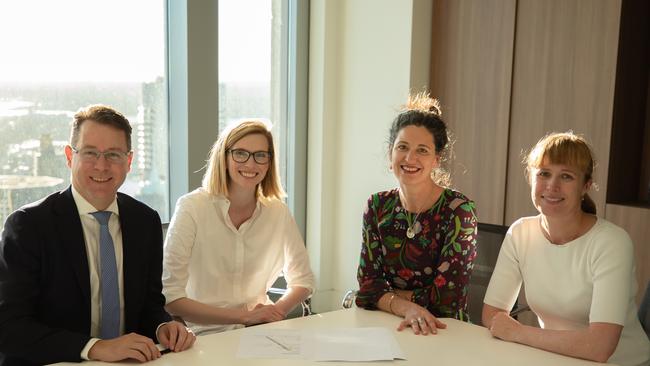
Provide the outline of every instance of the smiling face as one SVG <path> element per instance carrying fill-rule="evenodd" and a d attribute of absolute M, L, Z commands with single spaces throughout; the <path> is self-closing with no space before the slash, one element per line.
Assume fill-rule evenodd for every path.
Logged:
<path fill-rule="evenodd" d="M 391 166 L 393 172 L 400 184 L 405 186 L 423 184 L 429 184 L 433 182 L 431 175 L 432 170 L 438 166 L 439 162 L 438 156 L 436 153 L 433 135 L 424 127 L 410 125 L 401 129 L 398 133 L 394 143 L 390 152 Z"/>
<path fill-rule="evenodd" d="M 132 154 L 122 163 L 108 162 L 103 155 L 98 160 L 85 161 L 79 154 L 74 152 L 71 146 L 66 146 L 65 153 L 68 166 L 71 170 L 71 178 L 73 187 L 91 204 L 98 210 L 105 210 L 115 198 L 118 188 L 122 185 L 131 166 Z M 109 125 L 101 124 L 91 120 L 85 120 L 81 126 L 79 132 L 79 137 L 74 148 L 78 150 L 90 148 L 103 152 L 110 150 L 124 152 L 128 151 L 125 132 Z"/>
<path fill-rule="evenodd" d="M 237 162 L 232 158 L 232 154 L 228 152 L 227 161 L 227 167 L 229 180 L 228 185 L 229 190 L 245 189 L 254 192 L 257 187 L 264 179 L 269 168 L 269 163 L 263 164 L 257 163 L 252 154 L 246 162 L 242 163 Z M 229 150 L 243 149 L 251 153 L 261 151 L 269 151 L 269 144 L 266 136 L 258 133 L 254 133 L 245 136 L 236 142 Z"/>
<path fill-rule="evenodd" d="M 580 171 L 575 167 L 562 164 L 551 164 L 545 157 L 539 167 L 531 169 L 531 198 L 537 210 L 542 214 L 548 217 L 564 217 L 581 214 L 581 201 L 584 194 L 588 192 L 592 181 L 585 182 L 584 173 Z"/>

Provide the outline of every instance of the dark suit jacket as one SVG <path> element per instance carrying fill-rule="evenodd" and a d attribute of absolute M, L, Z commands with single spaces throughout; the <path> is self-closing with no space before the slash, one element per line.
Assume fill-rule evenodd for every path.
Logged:
<path fill-rule="evenodd" d="M 0 243 L 0 366 L 41 364 L 65 361 L 81 361 L 79 354 L 90 338 L 91 311 L 90 306 L 90 280 L 86 250 L 80 218 L 70 188 L 17 210 L 7 219 Z M 161 292 L 162 252 L 162 230 L 159 215 L 146 205 L 124 194 L 117 194 L 123 243 L 123 282 L 125 331 L 138 333 L 156 340 L 155 331 L 159 324 L 171 320 L 164 309 L 165 299 Z"/>

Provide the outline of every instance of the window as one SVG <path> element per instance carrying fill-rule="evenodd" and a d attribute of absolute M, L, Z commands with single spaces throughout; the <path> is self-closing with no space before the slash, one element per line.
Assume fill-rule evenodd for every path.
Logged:
<path fill-rule="evenodd" d="M 248 117 L 269 119 L 273 124 L 273 131 L 282 182 L 289 196 L 287 202 L 304 234 L 304 213 L 306 161 L 306 110 L 307 72 L 308 2 L 293 0 L 219 0 L 218 5 L 218 29 L 219 129 L 221 130 L 234 121 Z"/>
<path fill-rule="evenodd" d="M 271 108 L 272 50 L 273 34 L 279 33 L 278 17 L 273 10 L 280 1 L 258 0 L 220 0 L 218 4 L 218 40 L 219 115 L 219 130 L 223 130 L 227 125 L 242 118 L 271 118 Z"/>
<path fill-rule="evenodd" d="M 133 147 L 135 154 L 131 172 L 121 190 L 145 202 L 158 211 L 164 223 L 170 219 L 176 199 L 199 185 L 205 159 L 219 128 L 236 119 L 247 117 L 263 117 L 273 122 L 283 185 L 289 194 L 288 202 L 300 227 L 304 229 L 304 201 L 305 197 L 308 0 L 213 0 L 203 2 L 152 0 L 127 1 L 69 0 L 56 1 L 27 0 L 0 3 L 0 44 L 3 56 L 0 60 L 0 224 L 12 210 L 69 185 L 69 174 L 62 151 L 69 138 L 69 123 L 77 108 L 96 103 L 109 104 L 124 113 L 133 125 Z M 220 43 L 218 63 L 213 46 Z M 217 26 L 221 32 L 217 42 Z"/>
<path fill-rule="evenodd" d="M 236 120 L 249 117 L 269 119 L 273 124 L 273 133 L 282 184 L 288 195 L 287 202 L 304 237 L 305 231 L 306 167 L 307 44 L 308 30 L 308 0 L 218 0 L 218 29 L 219 131 Z M 275 283 L 269 294 L 274 300 L 283 294 L 286 283 L 281 276 Z"/>
<path fill-rule="evenodd" d="M 0 224 L 11 211 L 50 193 L 68 187 L 70 172 L 66 166 L 63 150 L 69 139 L 70 122 L 76 110 L 90 104 L 108 104 L 125 114 L 132 124 L 134 159 L 129 176 L 120 190 L 147 203 L 159 212 L 163 221 L 169 219 L 167 86 L 165 68 L 166 51 L 165 4 L 164 0 L 112 1 L 64 0 L 54 1 L 23 0 L 0 2 L 0 42 L 2 53 L 0 60 Z"/>

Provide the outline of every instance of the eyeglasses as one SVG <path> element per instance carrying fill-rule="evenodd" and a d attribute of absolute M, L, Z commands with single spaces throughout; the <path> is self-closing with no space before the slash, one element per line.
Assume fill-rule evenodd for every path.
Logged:
<path fill-rule="evenodd" d="M 261 151 L 251 152 L 244 149 L 230 149 L 226 151 L 232 156 L 232 159 L 236 162 L 241 163 L 245 163 L 249 160 L 252 155 L 255 162 L 259 164 L 267 164 L 272 156 L 272 153 L 268 151 Z"/>
<path fill-rule="evenodd" d="M 107 162 L 112 163 L 118 164 L 123 163 L 127 160 L 131 152 L 125 152 L 117 150 L 110 150 L 102 152 L 96 149 L 92 148 L 86 148 L 78 149 L 71 147 L 72 151 L 80 156 L 81 160 L 85 162 L 95 162 L 99 160 L 102 155 L 103 155 Z"/>

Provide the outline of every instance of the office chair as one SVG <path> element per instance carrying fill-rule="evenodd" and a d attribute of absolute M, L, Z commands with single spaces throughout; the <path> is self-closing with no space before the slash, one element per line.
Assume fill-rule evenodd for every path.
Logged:
<path fill-rule="evenodd" d="M 646 287 L 644 296 L 640 305 L 638 312 L 638 316 L 642 326 L 645 331 L 646 335 L 650 338 L 650 280 Z"/>
<path fill-rule="evenodd" d="M 301 302 L 301 313 L 296 315 L 296 310 L 292 311 L 287 318 L 302 316 L 308 316 L 313 314 L 311 307 L 311 299 L 309 298 Z M 268 293 L 270 297 L 275 297 L 279 298 L 286 293 L 286 288 L 271 287 L 267 293 Z"/>
<path fill-rule="evenodd" d="M 356 290 L 348 290 L 344 296 L 343 296 L 341 304 L 342 308 L 347 309 L 351 308 L 355 303 L 357 292 Z"/>
<path fill-rule="evenodd" d="M 469 282 L 468 296 L 467 303 L 470 321 L 476 324 L 481 324 L 483 304 L 483 300 L 498 257 L 502 242 L 509 227 L 483 223 L 478 223 L 477 248 L 476 246 L 477 254 L 474 260 L 474 267 Z M 516 303 L 513 312 L 518 310 Z"/>

